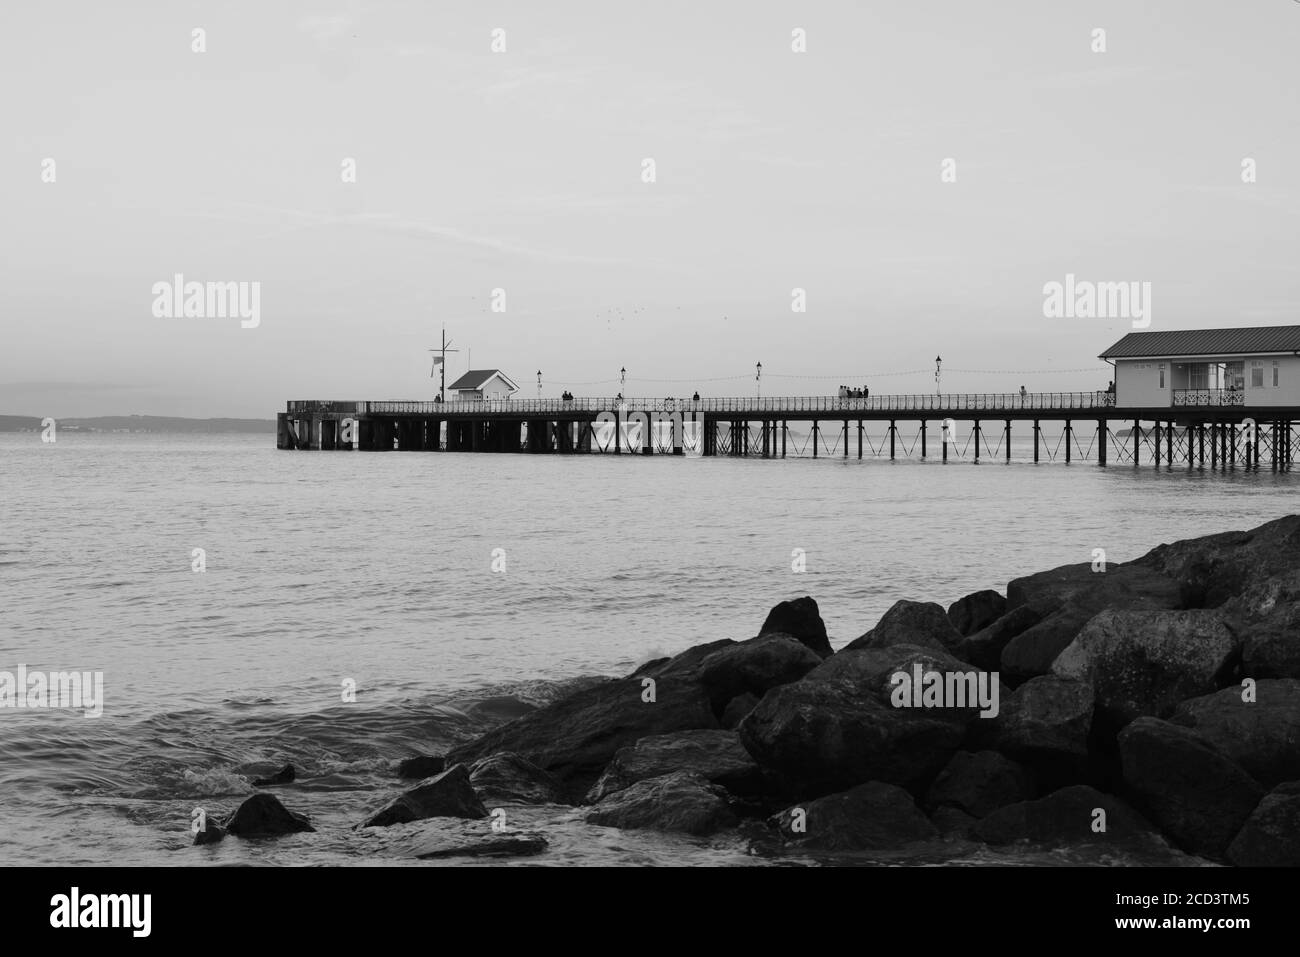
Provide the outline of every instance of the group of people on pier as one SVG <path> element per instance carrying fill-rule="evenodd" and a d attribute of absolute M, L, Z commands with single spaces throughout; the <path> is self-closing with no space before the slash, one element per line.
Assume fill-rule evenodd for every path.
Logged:
<path fill-rule="evenodd" d="M 861 388 L 853 388 L 843 385 L 839 386 L 839 398 L 869 398 L 869 390 L 865 385 Z"/>

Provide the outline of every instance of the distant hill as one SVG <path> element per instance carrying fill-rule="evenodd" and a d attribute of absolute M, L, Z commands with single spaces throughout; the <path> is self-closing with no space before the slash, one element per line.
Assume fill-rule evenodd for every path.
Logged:
<path fill-rule="evenodd" d="M 222 433 L 275 434 L 277 422 L 267 419 L 213 418 L 203 419 L 163 416 L 132 415 L 79 418 L 71 417 L 56 419 L 59 431 L 178 433 Z M 0 415 L 0 432 L 40 431 L 42 417 Z"/>

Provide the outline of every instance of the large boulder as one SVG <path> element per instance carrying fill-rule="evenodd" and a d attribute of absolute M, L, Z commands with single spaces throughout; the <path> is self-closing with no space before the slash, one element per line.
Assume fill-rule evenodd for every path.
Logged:
<path fill-rule="evenodd" d="M 1226 852 L 1229 860 L 1239 866 L 1300 867 L 1300 780 L 1279 785 L 1262 799 Z"/>
<path fill-rule="evenodd" d="M 978 701 L 948 701 L 937 707 L 915 707 L 911 695 L 903 695 L 917 671 L 969 676 L 1000 697 L 1001 691 L 995 677 L 980 672 L 944 653 L 918 646 L 899 646 L 886 649 L 842 650 L 799 681 L 770 691 L 738 727 L 742 743 L 759 764 L 778 773 L 789 785 L 813 797 L 874 780 L 906 786 L 924 783 L 946 765 L 980 711 Z"/>
<path fill-rule="evenodd" d="M 787 843 L 802 849 L 824 851 L 866 851 L 892 849 L 913 842 L 938 838 L 938 830 L 916 806 L 910 794 L 902 788 L 881 782 L 868 782 L 844 792 L 833 794 L 790 807 L 775 815 L 772 820 Z"/>
<path fill-rule="evenodd" d="M 642 738 L 632 746 L 619 750 L 585 799 L 590 803 L 597 803 L 608 794 L 625 789 L 640 781 L 681 771 L 694 773 L 737 794 L 751 794 L 761 789 L 762 771 L 742 745 L 737 732 L 722 730 L 694 730 Z"/>
<path fill-rule="evenodd" d="M 848 644 L 843 650 L 880 649 L 902 644 L 919 645 L 943 652 L 951 652 L 961 641 L 962 635 L 953 624 L 944 608 L 940 604 L 901 600 L 889 608 L 874 628 Z"/>
<path fill-rule="evenodd" d="M 413 757 L 401 760 L 398 766 L 398 776 L 404 779 L 413 779 L 422 780 L 440 773 L 446 769 L 445 757 L 440 756 L 418 755 Z"/>
<path fill-rule="evenodd" d="M 1162 843 L 1149 822 L 1119 799 L 1084 785 L 1073 785 L 1058 790 L 1040 799 L 1011 805 L 995 810 L 975 825 L 975 835 L 987 844 L 1002 845 L 1023 842 L 1054 847 L 1082 844 L 1102 844 L 1116 847 Z M 1104 820 L 1104 831 L 1099 829 Z"/>
<path fill-rule="evenodd" d="M 1125 783 L 1135 793 L 1137 804 L 1163 832 L 1187 852 L 1219 859 L 1265 793 L 1260 785 L 1228 757 L 1191 730 L 1151 717 L 1138 717 L 1119 734 L 1118 741 Z"/>
<path fill-rule="evenodd" d="M 1300 679 L 1300 602 L 1277 606 L 1271 613 L 1256 621 L 1236 625 L 1233 629 L 1242 642 L 1242 674 L 1254 678 L 1285 678 Z"/>
<path fill-rule="evenodd" d="M 474 790 L 486 804 L 564 804 L 563 786 L 555 777 L 519 755 L 509 752 L 499 752 L 480 759 L 470 769 L 469 780 Z"/>
<path fill-rule="evenodd" d="M 361 827 L 383 827 L 435 817 L 451 817 L 476 819 L 488 816 L 488 812 L 470 782 L 469 769 L 461 763 L 455 765 L 398 796 L 366 820 Z"/>
<path fill-rule="evenodd" d="M 1021 606 L 1004 614 L 983 628 L 962 638 L 953 653 L 959 658 L 986 670 L 997 670 L 1000 666 L 1003 650 L 1013 639 L 1042 621 L 1042 615 L 1036 610 L 1028 606 Z"/>
<path fill-rule="evenodd" d="M 1258 583 L 1293 572 L 1300 563 L 1300 515 L 1293 515 L 1264 524 L 1247 532 L 1228 532 L 1159 546 L 1132 564 L 1150 569 L 1176 582 L 1180 590 L 1181 608 L 1215 608 L 1245 593 Z"/>
<path fill-rule="evenodd" d="M 967 752 L 958 751 L 931 785 L 926 796 L 926 805 L 933 811 L 943 807 L 955 807 L 976 818 L 982 818 L 998 808 L 1032 799 L 1036 795 L 1032 776 L 1026 768 L 994 751 Z"/>
<path fill-rule="evenodd" d="M 833 653 L 824 623 L 815 600 L 807 595 L 801 598 L 782 602 L 772 608 L 759 631 L 759 636 L 776 633 L 788 635 L 810 648 L 822 658 L 828 657 Z"/>
<path fill-rule="evenodd" d="M 1169 719 L 1172 723 L 1191 728 L 1239 765 L 1256 780 L 1266 787 L 1300 779 L 1300 679 L 1264 679 L 1254 682 L 1253 694 L 1247 687 L 1229 687 L 1212 694 L 1188 700 L 1179 705 Z"/>
<path fill-rule="evenodd" d="M 967 595 L 950 605 L 947 611 L 949 619 L 962 636 L 970 636 L 985 628 L 1005 614 L 1007 605 L 1007 599 L 997 591 L 986 589 Z"/>
<path fill-rule="evenodd" d="M 225 824 L 225 832 L 243 838 L 254 838 L 271 837 L 300 832 L 311 832 L 315 830 L 304 815 L 288 810 L 273 794 L 259 793 L 251 796 L 244 801 Z"/>
<path fill-rule="evenodd" d="M 785 634 L 769 634 L 725 647 L 705 657 L 699 664 L 699 680 L 708 692 L 715 714 L 722 716 L 728 703 L 737 696 L 748 694 L 760 699 L 768 690 L 797 680 L 819 665 L 823 659 L 808 646 Z"/>
<path fill-rule="evenodd" d="M 610 680 L 554 702 L 491 731 L 476 740 L 453 750 L 447 757 L 448 763 L 472 763 L 499 751 L 512 751 L 562 780 L 571 799 L 579 800 L 619 749 L 647 736 L 685 730 L 719 727 L 708 694 L 697 679 L 699 663 L 705 656 L 693 650 L 682 653 L 693 658 L 683 663 L 682 656 L 643 672 L 642 676 Z"/>
<path fill-rule="evenodd" d="M 635 782 L 626 788 L 609 793 L 586 813 L 585 819 L 588 823 L 627 829 L 648 829 L 666 831 L 680 831 L 695 835 L 706 835 L 735 823 L 735 819 L 729 807 L 725 791 L 699 775 L 688 771 L 678 771 L 673 773 Z"/>
<path fill-rule="evenodd" d="M 1134 610 L 1178 609 L 1182 607 L 1178 584 L 1154 569 L 1132 563 L 1105 565 L 1106 571 L 1094 571 L 1091 564 L 1083 563 L 1058 568 L 1013 580 L 1007 589 L 1007 611 L 1028 607 L 1041 616 L 1041 621 L 1011 638 L 1002 651 L 1001 668 L 1012 681 L 1019 681 L 1048 673 L 1054 661 L 1096 614 L 1107 608 Z"/>
<path fill-rule="evenodd" d="M 1085 771 L 1090 749 L 1089 744 L 1093 721 L 1095 692 L 1091 685 L 1082 681 L 1047 675 L 1030 679 L 1005 700 L 997 717 L 989 722 L 978 722 L 972 728 L 973 738 L 980 746 L 993 749 L 1039 770 L 1048 779 L 1064 782 L 1077 780 Z"/>
<path fill-rule="evenodd" d="M 1181 700 L 1213 691 L 1227 675 L 1238 651 L 1238 643 L 1216 612 L 1204 610 L 1174 611 L 1132 611 L 1104 610 L 1094 617 L 1056 660 L 1051 669 L 1057 676 L 1090 682 L 1096 691 L 1096 704 L 1120 726 L 1141 715 L 1167 717 Z"/>

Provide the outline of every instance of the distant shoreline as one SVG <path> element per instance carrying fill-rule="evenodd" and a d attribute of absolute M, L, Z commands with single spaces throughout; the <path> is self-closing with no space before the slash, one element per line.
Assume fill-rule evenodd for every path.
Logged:
<path fill-rule="evenodd" d="M 262 434 L 275 434 L 276 424 L 274 419 L 216 418 L 195 418 L 143 415 L 78 417 L 56 418 L 57 428 L 64 432 L 99 433 L 115 433 Z M 0 415 L 0 433 L 41 432 L 43 416 Z"/>

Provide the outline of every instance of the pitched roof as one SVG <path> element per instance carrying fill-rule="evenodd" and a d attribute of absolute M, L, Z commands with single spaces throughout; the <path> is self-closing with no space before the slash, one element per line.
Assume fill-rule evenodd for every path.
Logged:
<path fill-rule="evenodd" d="M 1294 352 L 1300 352 L 1300 325 L 1194 330 L 1166 330 L 1129 333 L 1099 356 L 1104 359 L 1150 357 L 1206 356 Z"/>
<path fill-rule="evenodd" d="M 480 390 L 493 376 L 498 376 L 511 387 L 512 391 L 518 391 L 518 386 L 500 370 L 490 369 L 488 370 L 470 370 L 454 382 L 450 384 L 447 388 L 454 390 Z"/>

